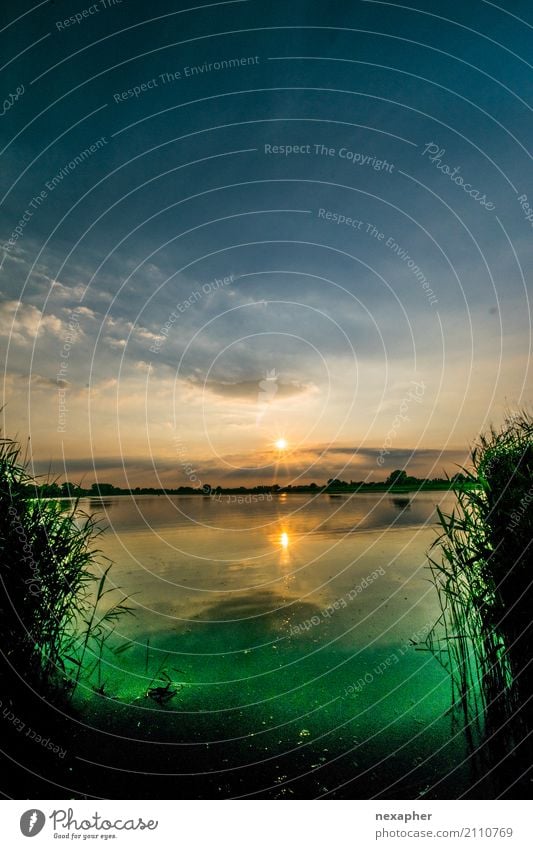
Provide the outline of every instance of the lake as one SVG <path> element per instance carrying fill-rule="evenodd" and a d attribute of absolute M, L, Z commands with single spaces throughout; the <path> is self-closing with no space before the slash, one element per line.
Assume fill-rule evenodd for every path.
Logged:
<path fill-rule="evenodd" d="M 427 552 L 436 536 L 435 504 L 449 511 L 456 499 L 450 492 L 423 492 L 399 496 L 383 492 L 345 496 L 280 495 L 255 501 L 195 496 L 122 496 L 82 500 L 81 508 L 102 515 L 108 528 L 98 543 L 113 563 L 112 580 L 129 597 L 136 614 L 120 619 L 115 645 L 127 639 L 133 644 L 121 654 L 107 653 L 102 669 L 103 698 L 86 687 L 80 691 L 85 721 L 109 732 L 110 752 L 101 752 L 98 760 L 130 774 L 149 772 L 167 787 L 170 799 L 176 790 L 194 797 L 227 796 L 362 798 L 456 797 L 468 781 L 464 743 L 450 716 L 450 683 L 446 673 L 422 643 L 438 615 L 438 602 L 428 569 Z M 167 684 L 177 695 L 158 702 L 147 696 L 147 689 Z"/>

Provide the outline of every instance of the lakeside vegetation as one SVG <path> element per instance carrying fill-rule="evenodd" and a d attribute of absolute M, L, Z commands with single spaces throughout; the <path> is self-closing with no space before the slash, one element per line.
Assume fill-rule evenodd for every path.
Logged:
<path fill-rule="evenodd" d="M 533 575 L 533 418 L 526 411 L 507 419 L 499 431 L 493 428 L 480 438 L 472 453 L 472 471 L 466 474 L 471 487 L 455 487 L 458 507 L 448 514 L 438 511 L 442 531 L 433 548 L 430 559 L 432 574 L 442 614 L 427 638 L 428 647 L 450 673 L 452 706 L 461 717 L 476 769 L 476 781 L 483 783 L 489 774 L 504 790 L 523 780 L 531 768 L 533 721 L 531 707 L 533 696 Z"/>
<path fill-rule="evenodd" d="M 333 478 L 322 484 L 315 483 L 296 485 L 261 484 L 251 487 L 240 486 L 232 487 L 206 484 L 201 487 L 181 486 L 173 488 L 138 487 L 134 488 L 121 488 L 109 483 L 94 483 L 88 488 L 68 482 L 48 482 L 40 484 L 32 483 L 25 487 L 26 496 L 30 498 L 37 496 L 43 498 L 71 498 L 94 497 L 98 498 L 115 495 L 194 495 L 205 496 L 227 494 L 298 494 L 302 493 L 317 494 L 348 494 L 360 492 L 382 492 L 391 491 L 395 493 L 436 490 L 467 489 L 476 486 L 471 477 L 460 472 L 449 478 L 419 478 L 408 475 L 405 470 L 395 470 L 383 481 L 349 481 Z"/>
<path fill-rule="evenodd" d="M 55 702 L 63 702 L 69 699 L 82 679 L 91 677 L 95 664 L 101 662 L 107 642 L 119 617 L 131 610 L 122 597 L 118 602 L 109 601 L 109 596 L 121 592 L 107 584 L 111 564 L 95 547 L 95 541 L 101 532 L 94 518 L 80 511 L 76 501 L 67 507 L 42 495 L 30 477 L 19 444 L 3 437 L 0 441 L 0 536 L 1 558 L 0 609 L 0 647 L 4 661 L 0 669 L 2 692 L 14 692 L 27 685 L 36 694 Z"/>

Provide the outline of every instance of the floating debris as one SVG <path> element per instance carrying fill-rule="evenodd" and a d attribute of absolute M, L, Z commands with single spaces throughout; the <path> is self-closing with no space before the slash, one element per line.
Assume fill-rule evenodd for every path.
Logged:
<path fill-rule="evenodd" d="M 178 690 L 171 687 L 169 683 L 164 687 L 157 687 L 148 689 L 147 696 L 161 705 L 165 704 L 173 698 L 177 694 Z"/>

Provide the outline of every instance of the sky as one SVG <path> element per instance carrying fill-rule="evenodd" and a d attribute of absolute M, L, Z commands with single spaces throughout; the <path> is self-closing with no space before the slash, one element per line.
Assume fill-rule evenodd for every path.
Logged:
<path fill-rule="evenodd" d="M 29 444 L 34 471 L 89 485 L 96 479 L 122 486 L 224 485 L 322 482 L 327 479 L 381 480 L 397 467 L 422 476 L 454 474 L 481 430 L 531 399 L 529 364 L 531 322 L 528 271 L 533 220 L 530 143 L 531 13 L 529 3 L 452 2 L 300 2 L 142 3 L 134 0 L 27 3 L 4 0 L 0 20 L 3 106 L 0 118 L 0 330 L 4 368 L 3 431 Z"/>

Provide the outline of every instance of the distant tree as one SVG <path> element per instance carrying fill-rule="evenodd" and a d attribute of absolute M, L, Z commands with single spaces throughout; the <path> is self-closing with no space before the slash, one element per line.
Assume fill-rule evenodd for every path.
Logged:
<path fill-rule="evenodd" d="M 350 484 L 346 481 L 339 479 L 335 478 L 333 479 L 329 479 L 326 485 L 323 489 L 326 491 L 330 491 L 349 490 Z"/>
<path fill-rule="evenodd" d="M 64 482 L 61 486 L 61 495 L 64 497 L 76 497 L 82 494 L 83 490 L 78 486 L 72 483 L 68 482 Z"/>
<path fill-rule="evenodd" d="M 60 486 L 56 483 L 49 483 L 43 485 L 40 489 L 40 495 L 45 498 L 54 498 L 61 497 L 62 493 Z"/>
<path fill-rule="evenodd" d="M 394 470 L 387 479 L 385 483 L 390 486 L 404 485 L 408 482 L 407 479 L 407 473 L 403 470 Z"/>
<path fill-rule="evenodd" d="M 94 483 L 91 487 L 91 494 L 96 495 L 110 495 L 114 493 L 116 489 L 115 486 L 109 483 Z"/>

